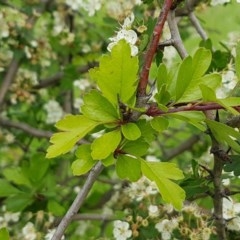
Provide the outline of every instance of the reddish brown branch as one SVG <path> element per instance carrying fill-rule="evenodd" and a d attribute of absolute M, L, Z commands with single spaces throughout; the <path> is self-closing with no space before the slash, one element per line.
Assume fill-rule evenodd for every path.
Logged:
<path fill-rule="evenodd" d="M 163 6 L 154 29 L 152 38 L 149 44 L 144 58 L 144 62 L 140 75 L 140 79 L 138 87 L 138 96 L 145 96 L 146 94 L 146 90 L 148 82 L 149 72 L 155 53 L 158 47 L 159 41 L 162 34 L 164 25 L 166 21 L 168 13 L 174 1 L 170 0 L 165 0 L 163 4 Z"/>
<path fill-rule="evenodd" d="M 198 105 L 190 104 L 183 106 L 175 107 L 171 108 L 167 111 L 164 111 L 160 109 L 156 106 L 154 105 L 150 106 L 146 112 L 146 115 L 151 116 L 153 117 L 171 113 L 181 112 L 186 111 L 202 111 L 213 110 L 224 109 L 224 107 L 216 103 L 208 102 L 210 103 L 203 103 Z M 240 106 L 235 106 L 234 108 L 238 111 L 240 112 Z"/>

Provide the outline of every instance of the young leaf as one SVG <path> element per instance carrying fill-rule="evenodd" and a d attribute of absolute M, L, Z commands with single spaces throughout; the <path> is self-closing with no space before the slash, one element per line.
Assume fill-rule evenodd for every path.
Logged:
<path fill-rule="evenodd" d="M 233 106 L 239 106 L 240 104 L 240 98 L 236 97 L 221 99 L 217 99 L 215 92 L 210 88 L 209 87 L 204 85 L 200 85 L 200 88 L 202 92 L 203 98 L 203 100 L 208 101 L 216 102 L 217 103 L 225 108 L 230 112 L 235 115 L 238 115 L 239 113 L 238 111 L 233 108 Z"/>
<path fill-rule="evenodd" d="M 184 93 L 189 85 L 192 79 L 192 70 L 193 72 L 192 65 L 192 60 L 191 56 L 188 56 L 188 57 L 184 59 L 182 63 L 180 64 L 177 77 L 176 88 L 176 97 L 175 101 L 176 101 L 181 98 Z"/>
<path fill-rule="evenodd" d="M 1 228 L 0 231 L 0 239 L 3 240 L 10 240 L 10 237 L 8 232 L 6 228 Z"/>
<path fill-rule="evenodd" d="M 225 142 L 233 149 L 238 152 L 240 152 L 240 146 L 234 139 L 240 140 L 240 133 L 232 128 L 222 123 L 207 119 L 205 120 L 216 140 L 220 142 L 220 143 L 224 143 Z"/>
<path fill-rule="evenodd" d="M 115 163 L 115 159 L 113 154 L 110 154 L 108 157 L 102 160 L 101 160 L 103 165 L 106 167 L 107 167 L 114 164 Z"/>
<path fill-rule="evenodd" d="M 167 84 L 168 76 L 167 68 L 166 65 L 162 63 L 158 68 L 158 72 L 156 80 L 157 80 L 157 85 L 158 93 L 162 87 L 162 86 Z"/>
<path fill-rule="evenodd" d="M 90 74 L 91 78 L 97 81 L 97 83 L 103 94 L 109 101 L 115 105 L 117 105 L 119 100 L 128 105 L 133 106 L 135 99 L 133 101 L 131 100 L 136 90 L 137 84 L 138 62 L 138 57 L 131 57 L 131 50 L 129 44 L 124 40 L 120 40 L 112 49 L 110 57 L 109 55 L 103 56 L 100 60 L 99 67 L 94 69 L 90 70 Z"/>
<path fill-rule="evenodd" d="M 109 132 L 94 140 L 91 146 L 92 151 L 91 155 L 94 160 L 99 160 L 107 158 L 109 155 L 115 151 L 121 140 L 121 133 L 119 130 L 116 130 Z"/>
<path fill-rule="evenodd" d="M 125 124 L 121 126 L 121 130 L 125 138 L 129 140 L 133 140 L 132 141 L 137 139 L 141 136 L 141 132 L 138 126 L 134 123 L 128 123 L 126 124 Z"/>
<path fill-rule="evenodd" d="M 221 82 L 221 76 L 217 73 L 211 73 L 213 74 L 209 74 L 202 77 L 201 78 L 193 79 L 184 93 L 184 95 L 177 101 L 180 102 L 189 102 L 201 99 L 202 95 L 201 91 L 199 86 L 202 84 L 207 86 L 212 89 L 215 90 L 220 86 Z"/>
<path fill-rule="evenodd" d="M 240 80 L 240 43 L 239 40 L 236 47 L 236 51 L 235 66 L 236 74 L 238 78 L 239 82 Z"/>
<path fill-rule="evenodd" d="M 208 69 L 211 63 L 212 55 L 211 56 L 211 51 L 207 49 L 203 48 L 199 48 L 196 52 L 193 57 L 192 67 L 193 69 L 192 78 L 195 79 L 196 79 L 204 75 L 204 74 Z"/>
<path fill-rule="evenodd" d="M 50 141 L 52 144 L 47 150 L 46 158 L 52 158 L 66 153 L 71 150 L 76 143 L 78 141 L 82 138 L 98 125 L 99 125 L 99 123 L 89 119 L 86 117 L 82 115 L 67 115 L 66 117 L 59 121 L 56 125 L 56 127 L 60 130 L 65 131 L 63 132 L 56 133 L 51 137 Z"/>
<path fill-rule="evenodd" d="M 167 114 L 168 116 L 173 117 L 175 118 L 189 123 L 196 127 L 202 131 L 205 131 L 206 129 L 206 128 L 202 123 L 205 119 L 205 117 L 203 113 L 198 111 L 193 111 L 189 112 L 183 112 L 173 113 Z"/>
<path fill-rule="evenodd" d="M 163 132 L 162 131 L 167 129 L 169 124 L 168 120 L 166 118 L 162 117 L 157 117 L 153 118 L 150 122 L 151 125 L 153 129 L 154 129 L 159 132 Z"/>
<path fill-rule="evenodd" d="M 96 90 L 92 90 L 92 91 L 84 96 L 84 104 L 81 108 L 83 115 L 84 115 L 88 118 L 95 121 L 105 123 L 117 121 L 115 120 L 118 119 L 118 115 L 117 111 L 113 106 L 106 98 L 102 96 L 100 92 Z"/>
<path fill-rule="evenodd" d="M 91 152 L 91 145 L 89 144 L 85 144 L 80 146 L 79 146 L 75 154 L 77 154 L 76 155 L 78 159 L 73 162 L 71 166 L 71 168 L 73 172 L 73 174 L 78 176 L 87 173 L 96 163 L 96 161 L 92 159 Z"/>
<path fill-rule="evenodd" d="M 146 142 L 145 142 L 143 138 L 140 138 L 135 141 L 127 141 L 124 145 L 121 150 L 126 153 L 136 156 L 142 156 L 146 154 L 149 147 L 149 144 Z"/>
<path fill-rule="evenodd" d="M 185 193 L 183 189 L 178 185 L 169 179 L 178 180 L 184 178 L 184 176 L 181 170 L 177 168 L 175 164 L 171 163 L 153 162 L 148 162 L 142 159 L 141 164 L 142 173 L 150 180 L 155 182 L 162 196 L 163 200 L 167 202 L 172 204 L 176 209 L 180 210 L 182 206 L 183 202 L 185 198 Z"/>
<path fill-rule="evenodd" d="M 128 179 L 131 181 L 137 181 L 141 176 L 141 163 L 139 159 L 125 155 L 119 155 L 116 162 L 116 171 L 119 177 L 123 179 Z"/>

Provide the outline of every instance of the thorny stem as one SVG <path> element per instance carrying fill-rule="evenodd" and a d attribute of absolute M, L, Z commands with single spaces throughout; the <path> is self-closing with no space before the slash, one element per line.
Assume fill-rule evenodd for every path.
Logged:
<path fill-rule="evenodd" d="M 138 96 L 146 96 L 146 90 L 148 82 L 149 72 L 154 56 L 158 47 L 159 41 L 162 34 L 164 25 L 167 18 L 168 13 L 173 3 L 173 1 L 171 0 L 165 0 L 163 4 L 163 6 L 154 29 L 152 38 L 148 46 L 148 47 L 147 51 L 144 57 L 144 61 L 142 69 L 140 74 L 140 78 L 138 88 Z"/>

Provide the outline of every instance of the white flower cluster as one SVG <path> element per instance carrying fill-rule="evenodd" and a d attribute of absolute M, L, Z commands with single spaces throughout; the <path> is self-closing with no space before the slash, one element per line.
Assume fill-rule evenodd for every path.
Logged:
<path fill-rule="evenodd" d="M 142 1 L 140 0 L 131 0 L 125 1 L 127 0 L 122 1 L 111 0 L 107 1 L 106 2 L 106 7 L 108 15 L 113 18 L 118 20 L 119 21 L 123 20 L 123 19 L 131 13 L 133 9 L 136 5 L 141 5 L 142 3 Z"/>
<path fill-rule="evenodd" d="M 55 123 L 60 120 L 63 116 L 64 113 L 63 110 L 58 102 L 54 100 L 51 100 L 45 104 L 43 108 L 46 110 L 47 114 L 46 122 L 47 124 L 51 124 Z"/>
<path fill-rule="evenodd" d="M 65 2 L 72 10 L 76 11 L 82 8 L 86 11 L 87 11 L 89 16 L 93 16 L 97 10 L 98 11 L 101 7 L 102 5 L 101 0 L 66 0 Z"/>
<path fill-rule="evenodd" d="M 127 193 L 132 200 L 135 200 L 139 202 L 145 198 L 147 198 L 151 195 L 156 195 L 158 192 L 157 187 L 155 183 L 148 180 L 147 178 L 143 177 L 136 182 L 131 183 L 127 189 L 126 187 L 125 191 L 127 191 Z"/>
<path fill-rule="evenodd" d="M 120 221 L 121 220 L 118 220 L 114 221 L 114 226 L 113 233 L 116 240 L 125 240 L 131 237 L 132 236 L 132 232 L 129 228 L 129 224 L 128 222 Z"/>
<path fill-rule="evenodd" d="M 31 222 L 29 222 L 23 227 L 22 232 L 23 238 L 21 239 L 26 240 L 36 240 L 37 238 L 37 233 L 33 223 Z"/>
<path fill-rule="evenodd" d="M 21 213 L 19 212 L 14 213 L 6 211 L 6 207 L 4 205 L 2 208 L 3 212 L 4 212 L 2 216 L 0 216 L 0 229 L 8 226 L 9 223 L 15 223 L 19 221 L 19 218 Z"/>
<path fill-rule="evenodd" d="M 130 16 L 125 19 L 123 24 L 120 30 L 118 31 L 116 36 L 111 38 L 110 39 L 111 43 L 107 46 L 108 51 L 111 51 L 114 46 L 122 39 L 125 39 L 128 44 L 129 42 L 129 44 L 131 48 L 131 54 L 132 56 L 136 56 L 138 53 L 138 47 L 136 46 L 135 45 L 138 39 L 137 33 L 133 30 L 131 28 L 133 22 L 135 17 L 134 16 L 133 12 Z"/>
<path fill-rule="evenodd" d="M 224 5 L 226 3 L 232 2 L 229 0 L 211 0 L 211 5 L 213 6 L 220 5 Z M 240 3 L 240 0 L 236 0 L 237 3 Z"/>
<path fill-rule="evenodd" d="M 232 200 L 232 199 L 223 198 L 223 217 L 226 221 L 227 219 L 227 227 L 229 230 L 236 231 L 240 231 L 240 217 L 238 216 L 240 213 L 240 203 L 234 203 Z"/>
<path fill-rule="evenodd" d="M 162 239 L 163 240 L 168 240 L 172 239 L 171 235 L 172 235 L 173 230 L 177 228 L 178 226 L 178 220 L 175 218 L 174 218 L 170 220 L 166 219 L 164 219 L 155 225 L 155 228 L 161 233 Z"/>

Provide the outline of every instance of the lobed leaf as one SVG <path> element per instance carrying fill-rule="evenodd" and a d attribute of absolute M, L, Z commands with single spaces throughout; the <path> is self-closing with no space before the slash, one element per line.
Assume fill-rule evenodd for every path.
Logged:
<path fill-rule="evenodd" d="M 92 149 L 91 155 L 94 160 L 99 160 L 107 158 L 110 154 L 114 152 L 118 146 L 121 140 L 121 133 L 119 130 L 116 130 L 109 132 L 94 140 L 91 146 L 91 151 Z"/>
<path fill-rule="evenodd" d="M 90 119 L 98 122 L 107 123 L 116 121 L 119 117 L 117 111 L 117 110 L 106 98 L 102 96 L 100 92 L 96 90 L 92 90 L 92 91 L 84 96 L 84 104 L 81 108 L 83 115 Z"/>
<path fill-rule="evenodd" d="M 123 179 L 128 179 L 133 182 L 138 180 L 141 176 L 141 163 L 139 159 L 126 155 L 119 155 L 116 162 L 116 171 L 119 177 Z"/>
<path fill-rule="evenodd" d="M 65 131 L 53 134 L 50 140 L 52 144 L 47 150 L 46 158 L 51 158 L 56 157 L 62 154 L 64 154 L 70 151 L 76 143 L 98 125 L 100 124 L 82 115 L 67 115 L 55 125 L 60 130 Z"/>
<path fill-rule="evenodd" d="M 171 163 L 153 162 L 147 162 L 143 160 L 141 162 L 141 166 L 142 172 L 148 179 L 155 182 L 162 196 L 163 200 L 167 202 L 172 204 L 176 209 L 180 210 L 182 207 L 183 202 L 185 198 L 185 193 L 183 189 L 178 185 L 169 179 L 177 180 L 180 179 L 184 178 L 184 176 L 181 170 L 177 168 L 175 164 Z"/>
<path fill-rule="evenodd" d="M 100 60 L 99 67 L 90 70 L 90 74 L 91 78 L 97 81 L 97 83 L 103 94 L 109 101 L 115 105 L 118 105 L 119 100 L 128 105 L 134 106 L 135 101 L 135 97 L 133 98 L 135 94 L 137 86 L 138 61 L 138 57 L 131 57 L 131 50 L 129 44 L 125 40 L 121 40 L 112 48 L 111 55 L 107 55 L 103 56 Z"/>

